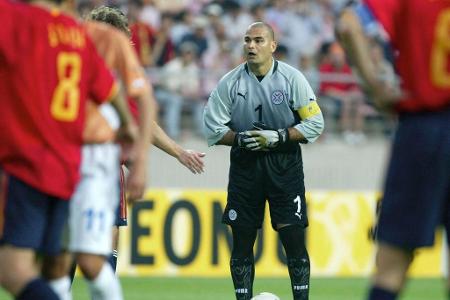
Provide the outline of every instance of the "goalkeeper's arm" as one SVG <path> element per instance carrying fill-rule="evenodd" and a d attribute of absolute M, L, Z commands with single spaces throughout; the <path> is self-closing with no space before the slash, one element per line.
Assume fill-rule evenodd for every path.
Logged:
<path fill-rule="evenodd" d="M 277 129 L 269 127 L 264 124 L 256 121 L 253 125 L 255 130 L 250 131 L 246 132 L 251 137 L 255 139 L 256 145 L 252 146 L 250 150 L 257 151 L 264 150 L 268 150 L 280 147 L 288 143 L 307 143 L 308 139 L 302 134 L 303 130 L 299 130 L 296 124 L 296 127 L 285 128 Z"/>
<path fill-rule="evenodd" d="M 302 133 L 295 128 L 293 127 L 289 127 L 291 128 L 287 128 L 289 139 L 289 141 L 297 143 L 305 143 L 309 142 L 307 140 Z"/>
<path fill-rule="evenodd" d="M 311 143 L 315 141 L 323 131 L 324 125 L 322 113 L 316 101 L 311 101 L 309 104 L 299 108 L 298 113 L 303 120 L 298 124 L 293 127 L 285 128 L 271 128 L 262 123 L 256 122 L 253 125 L 256 130 L 248 131 L 247 134 L 254 138 L 258 145 L 253 147 L 249 150 L 257 151 L 261 150 L 266 151 L 280 147 L 285 144 L 290 143 Z"/>
<path fill-rule="evenodd" d="M 254 148 L 260 147 L 259 146 L 259 144 L 255 138 L 251 136 L 249 131 L 241 132 L 237 133 L 230 129 L 217 143 L 217 144 L 222 145 L 235 146 L 248 150 L 258 150 Z"/>
<path fill-rule="evenodd" d="M 232 130 L 227 131 L 229 132 L 224 133 L 226 134 L 215 144 L 219 145 L 222 145 L 233 146 L 236 136 L 237 133 Z"/>

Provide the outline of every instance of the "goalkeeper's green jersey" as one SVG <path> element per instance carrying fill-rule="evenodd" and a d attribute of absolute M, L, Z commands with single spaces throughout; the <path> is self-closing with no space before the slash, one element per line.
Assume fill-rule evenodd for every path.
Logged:
<path fill-rule="evenodd" d="M 272 67 L 261 81 L 251 72 L 246 63 L 240 65 L 225 75 L 219 82 L 216 88 L 211 94 L 204 111 L 204 130 L 209 146 L 216 144 L 230 129 L 236 132 L 240 132 L 253 129 L 253 122 L 259 121 L 274 129 L 293 127 L 301 133 L 309 143 L 314 142 L 322 132 L 324 127 L 323 115 L 317 103 L 316 97 L 311 87 L 301 72 L 285 63 L 273 60 Z"/>

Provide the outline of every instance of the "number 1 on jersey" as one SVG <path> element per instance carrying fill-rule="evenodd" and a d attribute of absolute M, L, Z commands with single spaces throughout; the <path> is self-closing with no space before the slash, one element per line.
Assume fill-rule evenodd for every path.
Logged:
<path fill-rule="evenodd" d="M 258 112 L 258 121 L 261 122 L 262 122 L 262 104 L 258 105 L 255 109 L 255 112 Z"/>

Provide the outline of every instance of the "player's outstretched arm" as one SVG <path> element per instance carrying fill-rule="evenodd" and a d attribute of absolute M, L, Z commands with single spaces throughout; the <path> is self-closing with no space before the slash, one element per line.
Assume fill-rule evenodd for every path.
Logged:
<path fill-rule="evenodd" d="M 154 129 L 153 140 L 153 144 L 160 149 L 175 158 L 183 165 L 187 168 L 194 174 L 199 174 L 204 172 L 204 164 L 203 159 L 206 153 L 199 152 L 194 150 L 190 150 L 184 149 L 168 136 L 156 122 L 153 125 Z"/>

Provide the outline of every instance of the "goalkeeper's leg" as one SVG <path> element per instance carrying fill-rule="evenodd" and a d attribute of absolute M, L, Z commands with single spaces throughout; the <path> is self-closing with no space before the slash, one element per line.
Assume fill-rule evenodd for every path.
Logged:
<path fill-rule="evenodd" d="M 283 226 L 279 226 L 278 232 L 286 253 L 288 266 L 289 275 L 290 275 L 292 291 L 294 300 L 305 300 L 309 299 L 310 264 L 309 257 L 305 244 L 305 229 L 299 225 L 287 225 Z"/>
<path fill-rule="evenodd" d="M 256 239 L 257 229 L 255 228 L 240 227 L 232 226 L 233 242 L 233 248 L 231 256 L 230 265 L 231 274 L 235 290 L 236 300 L 248 300 L 252 298 L 252 292 L 255 270 L 253 252 L 253 246 Z"/>

